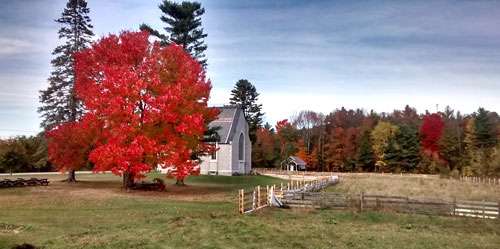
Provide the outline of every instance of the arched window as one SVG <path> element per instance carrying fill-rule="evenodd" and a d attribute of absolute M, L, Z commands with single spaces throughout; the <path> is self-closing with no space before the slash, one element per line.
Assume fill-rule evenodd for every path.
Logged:
<path fill-rule="evenodd" d="M 239 139 L 239 144 L 238 149 L 239 147 L 238 156 L 239 160 L 244 160 L 244 138 L 243 133 L 241 133 Z"/>

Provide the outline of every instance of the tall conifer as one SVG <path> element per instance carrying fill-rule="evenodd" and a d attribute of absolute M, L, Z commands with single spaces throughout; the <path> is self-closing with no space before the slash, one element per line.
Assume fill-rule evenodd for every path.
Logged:
<path fill-rule="evenodd" d="M 69 0 L 59 19 L 54 20 L 62 26 L 58 32 L 62 44 L 56 47 L 52 53 L 55 57 L 51 62 L 53 69 L 48 79 L 49 85 L 45 90 L 40 91 L 40 101 L 42 105 L 38 110 L 41 115 L 42 121 L 41 126 L 46 130 L 50 130 L 56 126 L 65 122 L 69 122 L 78 120 L 82 113 L 81 101 L 77 99 L 74 88 L 75 77 L 74 66 L 74 53 L 86 48 L 90 45 L 93 34 L 91 22 L 89 15 L 89 9 L 85 0 Z M 69 172 L 68 181 L 75 181 L 74 171 Z"/>
<path fill-rule="evenodd" d="M 231 92 L 232 97 L 230 99 L 230 104 L 236 104 L 240 105 L 244 112 L 245 118 L 249 125 L 249 134 L 253 144 L 256 140 L 256 130 L 261 127 L 262 123 L 262 118 L 264 114 L 262 111 L 262 104 L 257 104 L 259 94 L 254 86 L 248 80 L 244 79 L 240 79 L 236 84 L 234 88 Z"/>
<path fill-rule="evenodd" d="M 207 36 L 202 27 L 202 23 L 201 16 L 206 12 L 199 2 L 193 2 L 185 1 L 178 3 L 168 0 L 163 0 L 159 7 L 163 14 L 160 19 L 168 25 L 163 29 L 167 32 L 165 35 L 146 24 L 142 24 L 140 27 L 141 30 L 145 30 L 149 32 L 160 39 L 162 45 L 167 45 L 173 42 L 181 46 L 190 54 L 206 69 L 207 61 L 205 53 L 207 46 L 204 40 Z"/>

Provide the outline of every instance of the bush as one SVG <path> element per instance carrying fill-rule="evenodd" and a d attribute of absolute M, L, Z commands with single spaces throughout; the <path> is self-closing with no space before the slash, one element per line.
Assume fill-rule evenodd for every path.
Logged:
<path fill-rule="evenodd" d="M 48 161 L 46 140 L 43 135 L 39 134 L 40 135 L 27 137 L 25 136 L 21 136 L 5 140 L 0 140 L 0 172 L 28 172 L 51 171 L 51 166 Z"/>

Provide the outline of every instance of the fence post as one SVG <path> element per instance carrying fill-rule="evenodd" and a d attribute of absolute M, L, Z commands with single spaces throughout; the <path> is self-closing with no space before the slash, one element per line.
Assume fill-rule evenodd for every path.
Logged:
<path fill-rule="evenodd" d="M 239 213 L 242 214 L 244 213 L 244 191 L 245 190 L 241 189 L 239 191 Z"/>
<path fill-rule="evenodd" d="M 260 191 L 261 193 L 260 189 L 260 185 L 258 186 L 257 187 L 257 207 L 258 209 L 261 205 L 261 196 Z"/>
<path fill-rule="evenodd" d="M 252 204 L 252 211 L 256 209 L 256 192 L 255 187 L 253 191 Z"/>
<path fill-rule="evenodd" d="M 269 192 L 270 190 L 269 185 L 266 185 L 266 205 L 270 206 L 269 205 L 270 203 L 270 199 L 269 195 L 270 197 L 270 192 Z M 272 189 L 272 186 L 271 187 Z"/>

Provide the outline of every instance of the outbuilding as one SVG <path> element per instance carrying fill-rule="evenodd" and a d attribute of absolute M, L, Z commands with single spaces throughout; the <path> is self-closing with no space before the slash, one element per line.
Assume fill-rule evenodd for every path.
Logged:
<path fill-rule="evenodd" d="M 307 166 L 307 164 L 300 158 L 296 156 L 289 156 L 288 158 L 284 160 L 281 164 L 283 170 L 284 169 L 290 171 L 305 171 Z"/>

